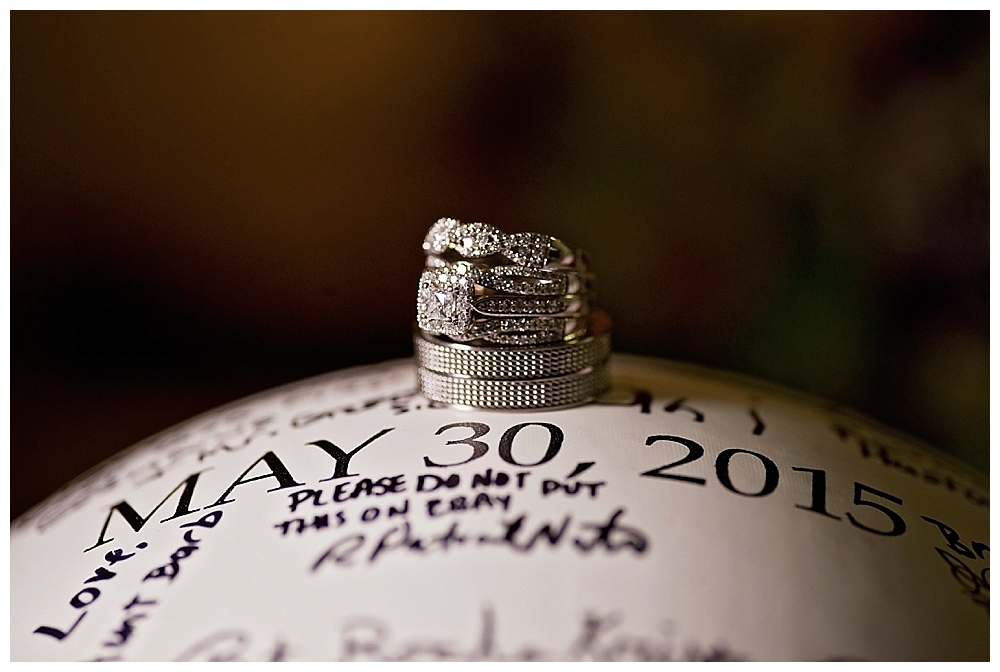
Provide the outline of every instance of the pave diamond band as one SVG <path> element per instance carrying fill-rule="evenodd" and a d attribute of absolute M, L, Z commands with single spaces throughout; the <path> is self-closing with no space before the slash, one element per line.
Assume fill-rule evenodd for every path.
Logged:
<path fill-rule="evenodd" d="M 465 259 L 481 259 L 498 255 L 517 265 L 528 267 L 582 267 L 586 265 L 585 254 L 575 251 L 558 239 L 551 236 L 528 232 L 507 234 L 490 225 L 481 223 L 464 223 L 454 218 L 440 218 L 428 231 L 423 244 L 424 253 L 436 255 L 454 253 Z"/>
<path fill-rule="evenodd" d="M 528 345 L 545 344 L 571 340 L 582 337 L 586 333 L 587 327 L 586 315 L 575 317 L 515 317 L 487 318 L 480 320 L 474 320 L 467 333 L 453 339 L 460 341 L 482 340 L 489 343 L 512 345 Z"/>
<path fill-rule="evenodd" d="M 560 408 L 584 403 L 601 395 L 609 386 L 607 362 L 610 355 L 611 318 L 592 306 L 594 281 L 584 252 L 572 249 L 554 237 L 533 233 L 506 234 L 493 226 L 445 218 L 437 221 L 428 232 L 423 243 L 426 267 L 419 279 L 417 295 L 417 328 L 413 339 L 421 389 L 425 397 L 437 403 L 467 407 L 507 410 Z"/>
<path fill-rule="evenodd" d="M 592 289 L 594 275 L 586 272 L 561 269 L 534 268 L 512 265 L 487 266 L 468 261 L 449 262 L 440 257 L 431 255 L 426 259 L 426 270 L 465 276 L 486 288 L 497 291 L 524 295 L 553 296 L 564 294 L 588 294 Z"/>
<path fill-rule="evenodd" d="M 571 295 L 557 298 L 528 298 L 505 296 L 493 296 L 477 299 L 473 303 L 474 310 L 485 315 L 492 316 L 523 315 L 523 316 L 534 315 L 563 316 L 586 313 L 590 302 L 583 297 Z"/>
<path fill-rule="evenodd" d="M 590 291 L 593 277 L 589 274 L 565 271 L 559 271 L 544 269 L 533 269 L 511 266 L 501 266 L 486 270 L 478 271 L 479 282 L 484 286 L 497 291 L 526 295 L 547 296 L 555 296 L 563 294 L 584 294 Z"/>

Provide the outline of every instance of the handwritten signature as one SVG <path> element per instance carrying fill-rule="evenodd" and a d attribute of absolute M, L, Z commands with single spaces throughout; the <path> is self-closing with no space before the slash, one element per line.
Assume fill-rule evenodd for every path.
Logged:
<path fill-rule="evenodd" d="M 566 515 L 558 522 L 549 522 L 539 525 L 530 524 L 527 514 L 502 522 L 500 534 L 479 534 L 465 531 L 456 521 L 444 532 L 429 534 L 417 532 L 408 521 L 392 527 L 379 536 L 357 533 L 344 536 L 327 548 L 311 565 L 311 571 L 316 572 L 325 566 L 350 567 L 359 559 L 372 564 L 389 553 L 402 552 L 423 555 L 446 552 L 464 546 L 495 546 L 504 547 L 519 553 L 527 553 L 540 546 L 558 547 L 567 543 L 579 553 L 586 555 L 599 549 L 612 554 L 627 550 L 639 556 L 648 550 L 648 540 L 646 534 L 637 528 L 622 523 L 626 509 L 619 507 L 602 522 L 576 522 L 572 515 Z"/>
<path fill-rule="evenodd" d="M 418 638 L 397 641 L 393 639 L 391 628 L 384 620 L 373 617 L 353 617 L 346 620 L 340 632 L 339 659 L 345 661 L 727 661 L 746 660 L 745 656 L 720 643 L 708 646 L 692 641 L 678 642 L 676 624 L 665 620 L 653 635 L 636 635 L 621 627 L 624 617 L 618 612 L 602 614 L 588 612 L 582 615 L 575 634 L 566 647 L 548 648 L 527 643 L 505 651 L 499 642 L 497 617 L 492 606 L 482 610 L 480 629 L 472 642 L 460 643 L 448 639 Z M 225 630 L 210 634 L 186 649 L 177 659 L 183 661 L 240 661 L 250 654 L 254 644 L 250 633 L 242 630 Z M 279 640 L 265 651 L 265 657 L 272 661 L 286 660 L 296 650 L 294 645 Z"/>

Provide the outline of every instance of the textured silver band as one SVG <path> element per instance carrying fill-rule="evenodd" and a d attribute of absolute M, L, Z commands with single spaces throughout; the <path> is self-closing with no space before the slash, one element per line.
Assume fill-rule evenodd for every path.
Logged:
<path fill-rule="evenodd" d="M 591 401 L 608 389 L 610 380 L 606 362 L 597 366 L 567 375 L 536 380 L 494 380 L 448 376 L 422 368 L 418 369 L 422 393 L 427 399 L 444 404 L 502 410 L 551 409 L 572 406 Z"/>
<path fill-rule="evenodd" d="M 524 347 L 477 347 L 451 342 L 417 331 L 414 336 L 415 352 L 418 366 L 430 371 L 444 375 L 495 380 L 531 380 L 563 376 L 599 365 L 606 360 L 610 352 L 611 345 L 609 332 L 591 336 L 572 342 L 548 346 Z"/>

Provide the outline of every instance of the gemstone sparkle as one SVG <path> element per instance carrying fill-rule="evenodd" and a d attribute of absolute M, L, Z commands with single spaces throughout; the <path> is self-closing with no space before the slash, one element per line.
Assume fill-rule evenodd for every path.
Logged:
<path fill-rule="evenodd" d="M 417 316 L 418 326 L 425 331 L 453 337 L 460 337 L 468 331 L 472 321 L 472 300 L 474 293 L 474 286 L 469 278 L 459 275 L 426 271 L 421 276 L 418 287 L 417 300 Z"/>

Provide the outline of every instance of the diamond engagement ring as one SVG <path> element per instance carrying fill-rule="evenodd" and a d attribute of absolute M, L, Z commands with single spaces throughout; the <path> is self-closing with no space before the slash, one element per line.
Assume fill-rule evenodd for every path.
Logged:
<path fill-rule="evenodd" d="M 533 277 L 501 276 L 471 268 L 467 265 L 455 264 L 452 268 L 423 271 L 418 285 L 417 302 L 417 322 L 421 330 L 460 341 L 483 340 L 487 342 L 507 344 L 528 344 L 556 342 L 581 336 L 586 330 L 590 306 L 589 298 L 584 294 L 566 293 L 575 280 L 560 272 L 534 270 Z"/>
<path fill-rule="evenodd" d="M 551 236 L 528 232 L 507 234 L 490 225 L 479 223 L 464 223 L 454 218 L 440 218 L 429 230 L 423 243 L 425 254 L 443 256 L 456 256 L 463 259 L 484 259 L 496 257 L 516 265 L 535 268 L 550 267 L 572 268 L 578 270 L 586 270 L 586 254 L 579 250 L 574 250 L 558 239 Z"/>

